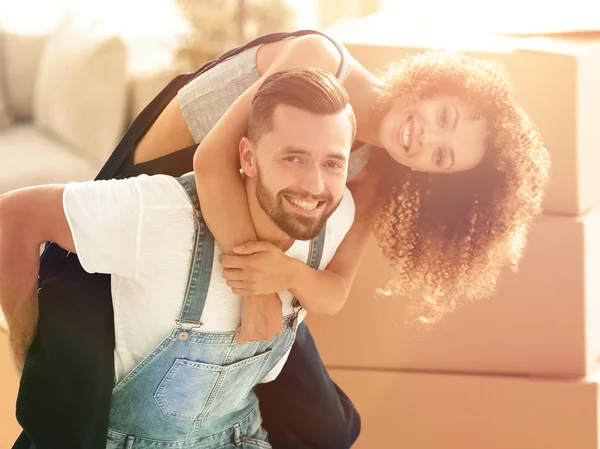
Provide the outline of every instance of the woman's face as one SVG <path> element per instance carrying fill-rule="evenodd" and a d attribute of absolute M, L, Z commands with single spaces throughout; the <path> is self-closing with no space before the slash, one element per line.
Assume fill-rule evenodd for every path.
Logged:
<path fill-rule="evenodd" d="M 393 100 L 391 107 L 383 118 L 379 128 L 379 136 L 381 144 L 396 161 L 416 171 L 428 172 L 449 173 L 468 170 L 479 164 L 484 157 L 487 122 L 485 118 L 474 118 L 473 107 L 459 97 L 436 95 L 407 105 L 405 100 L 399 99 Z"/>

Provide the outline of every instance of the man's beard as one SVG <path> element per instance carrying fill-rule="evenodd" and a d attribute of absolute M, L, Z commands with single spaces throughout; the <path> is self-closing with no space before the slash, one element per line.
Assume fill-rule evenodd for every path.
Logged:
<path fill-rule="evenodd" d="M 297 240 L 309 240 L 315 238 L 319 233 L 327 220 L 340 204 L 341 200 L 334 202 L 333 196 L 329 193 L 325 193 L 315 196 L 302 191 L 291 189 L 291 188 L 280 191 L 275 194 L 264 185 L 260 171 L 258 170 L 256 185 L 256 197 L 261 207 L 264 211 L 278 227 L 290 237 Z M 284 194 L 300 200 L 317 200 L 325 203 L 318 206 L 321 210 L 320 215 L 310 216 L 306 216 L 290 211 L 286 211 L 283 203 L 288 201 L 284 199 Z M 293 207 L 290 202 L 289 208 Z"/>

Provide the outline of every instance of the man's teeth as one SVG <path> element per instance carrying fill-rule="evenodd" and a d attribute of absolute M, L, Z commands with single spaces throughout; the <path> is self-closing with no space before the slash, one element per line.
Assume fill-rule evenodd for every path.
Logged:
<path fill-rule="evenodd" d="M 312 202 L 302 201 L 292 198 L 288 197 L 289 201 L 296 206 L 306 210 L 313 210 L 318 206 L 319 202 Z"/>
<path fill-rule="evenodd" d="M 405 149 L 408 150 L 410 146 L 410 139 L 413 126 L 413 121 L 412 117 L 409 117 L 406 122 L 405 126 L 404 127 L 402 138 Z"/>

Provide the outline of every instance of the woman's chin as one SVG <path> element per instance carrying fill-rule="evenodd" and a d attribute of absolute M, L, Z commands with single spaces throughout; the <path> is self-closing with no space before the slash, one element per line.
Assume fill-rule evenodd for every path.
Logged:
<path fill-rule="evenodd" d="M 406 155 L 406 151 L 402 148 L 397 148 L 395 147 L 390 149 L 386 148 L 387 153 L 389 154 L 394 161 L 398 163 L 407 167 L 410 167 L 410 160 Z"/>

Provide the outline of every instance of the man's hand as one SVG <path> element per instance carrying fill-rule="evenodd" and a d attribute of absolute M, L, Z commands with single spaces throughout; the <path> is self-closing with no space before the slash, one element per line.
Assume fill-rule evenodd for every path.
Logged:
<path fill-rule="evenodd" d="M 47 241 L 55 242 L 71 252 L 75 252 L 73 238 L 65 215 L 62 201 L 64 186 L 58 185 L 49 185 L 20 189 L 0 196 L 0 306 L 8 324 L 10 341 L 18 368 L 21 368 L 30 345 L 37 329 L 38 313 L 37 291 L 39 267 L 40 245 Z"/>
<path fill-rule="evenodd" d="M 242 308 L 241 325 L 237 332 L 236 341 L 241 344 L 248 342 L 270 340 L 281 333 L 283 328 L 282 304 L 279 296 L 276 294 L 243 297 Z"/>
<path fill-rule="evenodd" d="M 262 241 L 251 241 L 233 248 L 238 255 L 220 255 L 220 262 L 223 267 L 223 275 L 234 294 L 246 296 L 255 295 L 265 295 L 292 288 L 294 276 L 294 268 L 298 261 L 285 255 L 279 248 L 268 242 Z"/>

